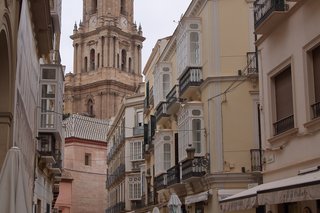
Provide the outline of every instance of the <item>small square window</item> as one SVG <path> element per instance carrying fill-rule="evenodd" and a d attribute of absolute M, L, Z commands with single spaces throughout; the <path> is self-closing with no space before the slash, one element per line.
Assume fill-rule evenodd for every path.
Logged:
<path fill-rule="evenodd" d="M 89 153 L 85 153 L 85 165 L 91 166 L 91 154 Z"/>

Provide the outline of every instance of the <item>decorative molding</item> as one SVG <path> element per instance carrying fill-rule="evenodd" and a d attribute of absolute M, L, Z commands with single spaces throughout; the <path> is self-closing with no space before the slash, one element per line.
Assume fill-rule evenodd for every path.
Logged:
<path fill-rule="evenodd" d="M 68 137 L 70 138 L 65 138 L 65 144 L 81 143 L 82 144 L 102 146 L 107 147 L 107 143 L 105 142 L 98 141 L 92 140 L 83 139 L 75 137 Z"/>

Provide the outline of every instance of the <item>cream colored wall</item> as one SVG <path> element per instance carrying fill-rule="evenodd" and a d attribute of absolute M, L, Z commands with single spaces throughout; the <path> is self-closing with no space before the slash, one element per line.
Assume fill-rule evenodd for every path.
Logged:
<path fill-rule="evenodd" d="M 64 164 L 67 171 L 71 173 L 73 179 L 72 188 L 72 208 L 73 212 L 103 212 L 106 207 L 107 197 L 107 193 L 105 189 L 106 175 L 106 147 L 98 146 L 94 145 L 73 143 L 71 144 L 65 144 L 65 155 Z M 84 165 L 85 153 L 91 153 L 91 166 Z"/>
<path fill-rule="evenodd" d="M 312 133 L 303 126 L 310 121 L 310 106 L 307 79 L 306 49 L 312 46 L 311 43 L 315 44 L 320 42 L 320 28 L 314 27 L 314 23 L 320 22 L 320 3 L 317 1 L 306 1 L 300 8 L 283 22 L 275 27 L 273 31 L 263 41 L 259 42 L 259 54 L 261 70 L 261 100 L 262 104 L 263 132 L 262 136 L 265 149 L 270 148 L 275 150 L 266 152 L 266 172 L 264 177 L 265 181 L 270 181 L 276 179 L 294 175 L 297 175 L 298 170 L 316 165 L 320 163 L 318 143 L 315 143 L 320 140 L 320 135 L 317 131 Z M 278 66 L 286 62 L 291 62 L 292 74 L 295 126 L 298 130 L 297 134 L 293 134 L 293 138 L 285 138 L 270 142 L 267 140 L 273 137 L 272 114 L 271 90 L 270 75 L 280 70 Z M 278 148 L 283 145 L 283 150 Z"/>

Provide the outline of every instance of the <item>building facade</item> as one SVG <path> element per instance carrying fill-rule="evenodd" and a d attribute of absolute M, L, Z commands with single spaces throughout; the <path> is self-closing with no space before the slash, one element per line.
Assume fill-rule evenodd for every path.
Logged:
<path fill-rule="evenodd" d="M 61 170 L 61 155 L 56 155 L 56 150 L 60 149 L 63 143 L 63 138 L 61 122 L 63 81 L 63 68 L 60 63 L 59 45 L 60 41 L 61 13 L 61 1 L 44 1 L 38 2 L 23 0 L 25 1 L 0 1 L 0 7 L 1 25 L 0 58 L 3 68 L 1 79 L 1 126 L 1 152 L 0 156 L 1 168 L 1 177 L 8 177 L 7 165 L 11 163 L 9 149 L 17 151 L 21 157 L 22 162 L 15 164 L 9 168 L 19 168 L 20 175 L 15 174 L 9 180 L 1 179 L 1 192 L 6 194 L 0 196 L 3 199 L 10 199 L 10 202 L 1 203 L 2 211 L 9 212 L 12 207 L 10 203 L 15 205 L 16 211 L 27 212 L 50 212 L 54 205 L 56 193 L 54 185 L 58 183 L 57 176 Z M 22 199 L 26 199 L 25 206 L 21 205 L 22 201 L 7 195 L 12 193 L 2 187 L 14 183 L 15 191 L 23 190 Z M 17 175 L 24 184 L 20 185 L 13 182 Z M 11 202 L 15 199 L 19 204 Z M 4 158 L 8 159 L 3 165 Z M 44 142 L 44 138 L 49 139 Z"/>
<path fill-rule="evenodd" d="M 137 87 L 142 80 L 141 71 L 141 49 L 144 38 L 142 34 L 141 26 L 137 27 L 134 21 L 133 10 L 133 0 L 127 1 L 109 1 L 83 0 L 83 19 L 79 26 L 75 25 L 72 37 L 74 50 L 74 58 L 73 73 L 66 74 L 64 100 L 66 113 L 78 113 L 103 119 L 109 119 L 117 113 L 122 99 L 125 95 L 134 93 Z"/>
<path fill-rule="evenodd" d="M 106 150 L 107 148 L 106 135 L 109 128 L 109 121 L 73 114 L 64 121 L 64 123 L 66 130 L 64 152 L 64 169 L 68 178 L 64 178 L 60 190 L 65 193 L 59 195 L 58 199 L 60 202 L 56 204 L 56 208 L 64 213 L 71 212 L 79 212 L 88 213 L 103 212 L 107 204 L 107 200 L 105 188 L 106 174 Z"/>
<path fill-rule="evenodd" d="M 113 121 L 107 136 L 108 145 L 107 156 L 107 174 L 106 187 L 108 195 L 108 203 L 105 212 L 110 213 L 127 211 L 126 212 L 134 211 L 142 206 L 141 187 L 143 183 L 144 174 L 141 173 L 144 162 L 143 153 L 143 112 L 144 88 L 142 83 L 141 87 L 137 93 L 124 98 L 121 107 Z"/>
<path fill-rule="evenodd" d="M 138 212 L 156 211 L 167 212 L 176 205 L 172 201 L 176 194 L 182 203 L 178 206 L 185 212 L 221 212 L 218 200 L 261 182 L 261 153 L 260 149 L 258 108 L 259 104 L 258 77 L 255 48 L 253 5 L 253 1 L 236 0 L 232 1 L 193 0 L 184 14 L 172 36 L 159 40 L 153 51 L 161 53 L 156 55 L 152 53 L 144 70 L 146 78 L 145 119 L 145 157 L 146 161 L 145 172 L 151 176 L 150 185 L 146 184 L 147 190 L 153 192 L 153 197 L 146 202 L 144 207 Z"/>
<path fill-rule="evenodd" d="M 319 166 L 320 165 L 318 143 L 320 135 L 319 130 L 319 92 L 320 32 L 319 28 L 314 28 L 314 23 L 318 23 L 320 19 L 319 13 L 320 3 L 316 1 L 255 1 L 255 32 L 258 36 L 257 43 L 259 63 L 261 131 L 263 147 L 265 151 L 263 173 L 263 184 L 235 196 L 224 204 L 227 210 L 255 209 L 262 206 L 266 212 L 280 213 L 297 212 L 320 212 L 320 190 L 319 179 L 320 175 Z M 243 205 L 249 200 L 254 201 L 249 205 Z"/>

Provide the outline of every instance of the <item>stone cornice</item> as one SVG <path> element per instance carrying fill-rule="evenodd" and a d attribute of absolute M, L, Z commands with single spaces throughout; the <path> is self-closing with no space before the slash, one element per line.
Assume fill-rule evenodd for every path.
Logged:
<path fill-rule="evenodd" d="M 68 137 L 70 138 L 65 138 L 65 144 L 79 143 L 89 145 L 95 145 L 100 146 L 107 147 L 107 143 L 106 142 L 91 140 L 78 138 L 76 137 Z"/>
<path fill-rule="evenodd" d="M 74 92 L 83 90 L 88 89 L 94 88 L 100 86 L 113 85 L 123 89 L 129 90 L 134 92 L 136 88 L 135 86 L 125 84 L 118 81 L 112 80 L 101 80 L 103 81 L 92 82 L 94 83 L 89 83 L 84 85 L 76 86 L 69 85 L 68 87 L 66 84 L 65 88 L 65 92 L 69 91 L 73 91 Z"/>

